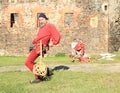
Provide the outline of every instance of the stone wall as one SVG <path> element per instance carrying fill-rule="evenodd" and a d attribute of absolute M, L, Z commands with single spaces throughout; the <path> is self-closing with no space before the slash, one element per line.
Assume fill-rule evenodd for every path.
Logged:
<path fill-rule="evenodd" d="M 117 1 L 112 1 L 109 3 L 110 7 L 110 8 L 109 11 L 110 9 L 109 14 L 109 51 L 112 52 L 116 51 L 120 51 L 120 0 L 115 0 Z"/>
<path fill-rule="evenodd" d="M 113 32 L 108 30 L 110 30 L 108 19 L 108 18 L 112 16 L 109 16 L 108 11 L 112 8 L 108 8 L 109 1 L 107 0 L 56 0 L 22 0 L 14 0 L 14 2 L 11 2 L 11 0 L 7 0 L 10 2 L 4 4 L 3 2 L 0 8 L 0 55 L 27 55 L 29 52 L 29 47 L 31 46 L 31 42 L 38 30 L 38 27 L 37 16 L 40 12 L 44 12 L 49 17 L 49 21 L 54 24 L 55 24 L 61 35 L 61 41 L 59 45 L 52 47 L 48 53 L 48 54 L 53 55 L 60 52 L 68 54 L 72 53 L 71 52 L 71 44 L 72 40 L 76 37 L 82 38 L 85 44 L 86 53 L 98 53 L 109 52 L 109 50 L 107 50 L 112 48 L 109 38 L 115 38 L 113 34 L 109 32 Z M 14 20 L 10 18 L 12 17 L 10 16 L 15 16 Z M 16 22 L 12 23 L 11 20 Z M 114 7 L 115 5 L 111 6 Z M 112 50 L 114 51 L 113 47 Z"/>

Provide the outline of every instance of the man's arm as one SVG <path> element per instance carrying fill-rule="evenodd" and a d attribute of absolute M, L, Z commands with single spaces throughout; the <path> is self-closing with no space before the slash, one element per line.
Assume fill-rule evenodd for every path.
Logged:
<path fill-rule="evenodd" d="M 50 28 L 51 38 L 53 45 L 55 45 L 59 43 L 60 41 L 60 34 L 54 25 L 51 25 Z"/>

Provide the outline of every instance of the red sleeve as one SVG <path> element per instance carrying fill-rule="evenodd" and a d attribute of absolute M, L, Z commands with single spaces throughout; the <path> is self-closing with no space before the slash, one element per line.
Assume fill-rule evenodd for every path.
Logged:
<path fill-rule="evenodd" d="M 79 44 L 75 44 L 77 45 L 73 48 L 77 51 L 78 51 L 80 47 Z"/>
<path fill-rule="evenodd" d="M 33 44 L 37 44 L 40 40 L 41 39 L 46 38 L 44 37 L 50 36 L 50 34 L 48 30 L 44 29 L 40 29 L 37 35 L 32 42 Z M 48 27 L 48 29 L 49 29 L 49 28 Z"/>
<path fill-rule="evenodd" d="M 60 41 L 60 34 L 54 25 L 51 24 L 50 27 L 51 38 L 54 45 L 58 44 Z"/>
<path fill-rule="evenodd" d="M 77 51 L 81 51 L 81 54 L 83 57 L 84 53 L 84 49 L 85 51 L 84 46 L 84 44 L 83 43 L 81 44 L 77 44 L 74 49 Z"/>
<path fill-rule="evenodd" d="M 85 44 L 80 45 L 82 46 L 81 49 L 81 54 L 84 55 L 84 50 L 85 52 L 84 45 Z"/>
<path fill-rule="evenodd" d="M 74 49 L 77 51 L 78 51 L 82 50 L 83 52 L 84 48 L 84 44 L 77 44 Z"/>
<path fill-rule="evenodd" d="M 40 29 L 37 34 L 37 35 L 32 42 L 33 44 L 37 44 L 39 42 L 37 41 L 41 41 L 40 40 L 43 36 L 44 35 L 40 33 Z"/>

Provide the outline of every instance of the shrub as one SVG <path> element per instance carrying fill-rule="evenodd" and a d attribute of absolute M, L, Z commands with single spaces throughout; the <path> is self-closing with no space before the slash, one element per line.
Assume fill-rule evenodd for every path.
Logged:
<path fill-rule="evenodd" d="M 65 53 L 58 53 L 54 56 L 57 57 L 64 57 L 65 55 Z"/>

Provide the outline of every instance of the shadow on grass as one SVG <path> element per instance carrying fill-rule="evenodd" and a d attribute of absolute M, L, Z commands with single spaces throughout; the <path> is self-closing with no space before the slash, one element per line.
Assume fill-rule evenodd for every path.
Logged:
<path fill-rule="evenodd" d="M 68 70 L 70 68 L 68 66 L 60 65 L 61 66 L 57 66 L 52 69 L 53 71 L 58 70 Z"/>
<path fill-rule="evenodd" d="M 68 70 L 70 68 L 68 66 L 60 65 L 61 66 L 57 66 L 52 69 L 51 74 L 47 76 L 44 78 L 42 79 L 45 81 L 50 81 L 52 79 L 52 75 L 54 75 L 54 71 L 63 70 Z"/>

